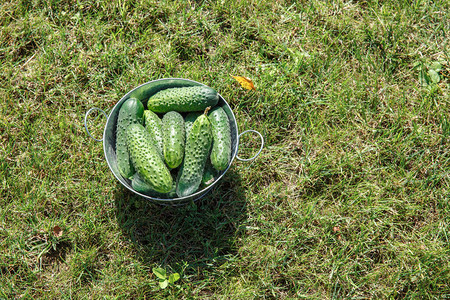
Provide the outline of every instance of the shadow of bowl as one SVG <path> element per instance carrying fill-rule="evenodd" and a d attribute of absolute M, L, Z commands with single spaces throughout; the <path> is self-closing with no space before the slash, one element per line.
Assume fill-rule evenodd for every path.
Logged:
<path fill-rule="evenodd" d="M 138 249 L 138 257 L 145 263 L 157 263 L 161 265 L 186 263 L 206 264 L 211 261 L 216 261 L 236 253 L 234 238 L 242 221 L 246 218 L 246 199 L 239 175 L 232 167 L 227 174 L 217 186 L 206 196 L 202 199 L 183 206 L 176 207 L 154 204 L 148 200 L 135 195 L 123 187 L 119 188 L 114 195 L 117 221 L 124 234 Z"/>

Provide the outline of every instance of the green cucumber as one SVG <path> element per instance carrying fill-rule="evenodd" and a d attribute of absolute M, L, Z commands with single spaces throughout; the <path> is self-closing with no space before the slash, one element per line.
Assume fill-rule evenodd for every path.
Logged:
<path fill-rule="evenodd" d="M 171 175 L 156 147 L 153 143 L 153 141 L 147 130 L 141 124 L 131 124 L 126 130 L 128 150 L 129 151 L 131 160 L 136 171 L 148 185 L 150 185 L 156 192 L 163 193 L 168 193 L 172 188 L 173 180 Z"/>
<path fill-rule="evenodd" d="M 129 154 L 127 147 L 126 138 L 126 130 L 129 125 L 134 124 L 142 123 L 142 119 L 144 111 L 144 107 L 142 103 L 138 100 L 134 98 L 129 98 L 120 107 L 117 121 L 116 130 L 116 151 L 117 165 L 119 172 L 123 177 L 127 178 L 131 177 L 135 173 L 134 168 L 131 162 Z"/>
<path fill-rule="evenodd" d="M 211 148 L 212 140 L 211 124 L 205 113 L 197 118 L 193 125 L 188 137 L 187 137 L 185 149 L 185 156 L 180 170 L 178 174 L 177 183 L 177 188 L 176 192 L 179 197 L 184 197 L 192 194 L 197 191 L 202 181 L 203 173 L 210 149 Z"/>
<path fill-rule="evenodd" d="M 202 86 L 202 84 L 190 80 L 175 78 L 165 79 L 161 79 L 152 81 L 144 84 L 135 89 L 130 93 L 130 97 L 138 99 L 145 105 L 148 99 L 153 95 L 162 90 L 170 88 L 175 88 L 193 86 Z"/>
<path fill-rule="evenodd" d="M 208 117 L 211 123 L 213 136 L 213 143 L 210 157 L 212 165 L 216 170 L 221 171 L 225 170 L 228 166 L 230 161 L 231 155 L 231 133 L 229 121 L 228 117 L 226 113 L 222 107 L 215 107 L 209 112 Z"/>
<path fill-rule="evenodd" d="M 176 182 L 177 181 L 173 180 L 172 189 L 167 193 L 160 193 L 156 191 L 148 184 L 146 182 L 139 174 L 140 173 L 135 173 L 132 178 L 131 184 L 133 189 L 138 192 L 149 196 L 164 199 L 172 199 L 177 197 L 176 190 Z"/>
<path fill-rule="evenodd" d="M 201 186 L 204 187 L 208 186 L 214 182 L 216 177 L 217 176 L 219 172 L 213 167 L 210 160 L 208 158 L 205 164 L 204 172 L 203 173 Z"/>
<path fill-rule="evenodd" d="M 212 88 L 205 86 L 195 86 L 191 87 L 185 87 L 164 89 L 158 92 L 149 98 L 147 102 L 147 107 L 154 112 L 159 113 L 163 113 L 171 111 L 185 112 L 202 111 L 209 107 L 213 107 L 218 103 L 219 97 L 217 92 Z"/>
<path fill-rule="evenodd" d="M 185 129 L 184 120 L 180 113 L 174 111 L 170 111 L 164 115 L 162 119 L 163 139 L 163 151 L 164 159 L 169 168 L 173 169 L 178 167 L 182 163 L 184 155 L 185 147 Z"/>
<path fill-rule="evenodd" d="M 163 139 L 162 122 L 158 115 L 153 112 L 149 110 L 145 110 L 144 113 L 144 120 L 145 128 L 150 132 L 160 154 L 163 154 Z"/>
<path fill-rule="evenodd" d="M 185 118 L 185 133 L 186 139 L 191 129 L 193 124 L 197 118 L 201 115 L 202 115 L 202 112 L 191 112 L 187 114 Z"/>

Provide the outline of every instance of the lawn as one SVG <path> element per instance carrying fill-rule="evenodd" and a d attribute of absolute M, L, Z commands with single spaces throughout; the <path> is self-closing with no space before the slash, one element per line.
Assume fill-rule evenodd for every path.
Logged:
<path fill-rule="evenodd" d="M 6 0 L 0 6 L 0 299 L 410 299 L 450 299 L 450 54 L 450 2 L 446 0 L 342 1 L 204 1 Z M 235 161 L 217 187 L 204 199 L 179 207 L 161 206 L 132 194 L 116 180 L 105 161 L 102 144 L 90 138 L 84 128 L 84 113 L 95 106 L 108 112 L 130 90 L 147 81 L 171 77 L 191 79 L 213 87 L 228 101 L 236 116 L 240 132 L 251 128 L 263 133 L 265 148 L 253 162 Z M 261 146 L 257 135 L 248 134 L 241 139 L 239 157 L 252 157 Z M 87 123 L 94 137 L 101 138 L 106 119 L 93 113 Z M 154 270 L 158 268 L 181 277 L 162 289 Z M 251 77 L 257 90 L 244 90 L 231 75 Z"/>

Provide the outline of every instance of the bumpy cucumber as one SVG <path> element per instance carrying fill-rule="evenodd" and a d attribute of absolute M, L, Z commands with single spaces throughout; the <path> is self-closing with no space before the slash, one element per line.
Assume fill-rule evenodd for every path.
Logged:
<path fill-rule="evenodd" d="M 173 78 L 169 79 L 165 79 L 155 80 L 145 84 L 131 92 L 130 97 L 139 99 L 145 106 L 148 99 L 153 95 L 162 90 L 169 88 L 173 88 L 193 86 L 201 86 L 201 84 L 199 83 L 184 79 Z"/>
<path fill-rule="evenodd" d="M 207 159 L 204 170 L 202 178 L 201 186 L 204 187 L 208 186 L 213 183 L 215 179 L 218 174 L 218 172 L 212 165 L 210 160 L 208 159 Z"/>
<path fill-rule="evenodd" d="M 184 161 L 178 174 L 177 191 L 177 196 L 182 197 L 187 196 L 197 191 L 202 181 L 203 173 L 206 161 L 211 148 L 212 138 L 211 125 L 208 118 L 205 114 L 198 117 L 194 123 L 187 139 L 186 144 Z"/>
<path fill-rule="evenodd" d="M 144 107 L 142 103 L 138 100 L 134 98 L 129 98 L 120 107 L 117 121 L 116 130 L 116 152 L 117 164 L 119 171 L 121 175 L 127 178 L 131 177 L 135 173 L 134 168 L 131 162 L 129 154 L 127 147 L 126 138 L 126 130 L 129 125 L 134 124 L 142 123 L 142 119 L 144 111 Z"/>
<path fill-rule="evenodd" d="M 218 106 L 214 108 L 209 112 L 208 117 L 211 123 L 213 136 L 213 143 L 210 157 L 212 165 L 215 169 L 221 171 L 225 170 L 228 166 L 231 156 L 231 134 L 228 116 L 223 109 L 224 108 Z"/>
<path fill-rule="evenodd" d="M 162 155 L 163 153 L 163 139 L 162 122 L 158 115 L 157 115 L 153 112 L 149 110 L 145 110 L 144 113 L 144 121 L 145 127 L 150 134 L 151 134 L 153 139 L 156 144 L 158 150 Z"/>
<path fill-rule="evenodd" d="M 147 103 L 147 107 L 154 112 L 159 113 L 163 113 L 171 111 L 185 112 L 202 111 L 209 107 L 213 107 L 218 103 L 219 97 L 216 91 L 210 87 L 202 86 L 171 88 L 160 91 L 149 98 Z"/>
<path fill-rule="evenodd" d="M 172 190 L 167 193 L 160 193 L 156 191 L 148 184 L 146 182 L 139 174 L 140 173 L 135 173 L 132 178 L 131 184 L 133 189 L 137 191 L 138 192 L 145 194 L 149 196 L 164 199 L 172 199 L 177 197 L 176 192 L 176 182 L 174 179 L 172 186 Z"/>
<path fill-rule="evenodd" d="M 184 155 L 185 147 L 185 129 L 184 120 L 180 113 L 174 111 L 170 111 L 164 115 L 162 120 L 163 136 L 163 149 L 164 159 L 167 165 L 172 169 L 178 167 L 182 163 Z"/>
<path fill-rule="evenodd" d="M 187 114 L 185 118 L 185 133 L 186 139 L 191 129 L 193 124 L 197 118 L 201 115 L 202 115 L 202 112 L 191 112 Z"/>
<path fill-rule="evenodd" d="M 156 148 L 148 131 L 141 124 L 133 124 L 128 127 L 126 132 L 128 149 L 133 166 L 145 182 L 151 186 L 156 192 L 163 193 L 168 193 L 172 188 L 173 180 L 170 173 L 161 156 Z"/>

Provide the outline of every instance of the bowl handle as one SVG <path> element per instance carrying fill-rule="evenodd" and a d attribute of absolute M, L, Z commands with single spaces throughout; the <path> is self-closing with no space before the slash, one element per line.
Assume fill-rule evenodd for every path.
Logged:
<path fill-rule="evenodd" d="M 255 159 L 261 152 L 264 146 L 264 139 L 261 133 L 255 130 L 246 130 L 238 135 L 238 141 L 239 141 L 242 135 L 249 132 L 253 132 L 258 134 L 261 140 L 261 146 L 258 152 L 253 157 L 246 159 L 240 158 L 237 153 L 236 156 L 236 158 L 240 161 L 250 161 Z"/>
<path fill-rule="evenodd" d="M 87 133 L 90 137 L 96 141 L 100 141 L 99 142 L 103 141 L 103 137 L 100 139 L 96 139 L 96 138 L 92 136 L 87 127 L 87 119 L 90 113 L 95 110 L 100 111 L 107 119 L 107 114 L 102 109 L 94 107 L 88 110 L 85 115 L 84 122 L 85 129 Z"/>

